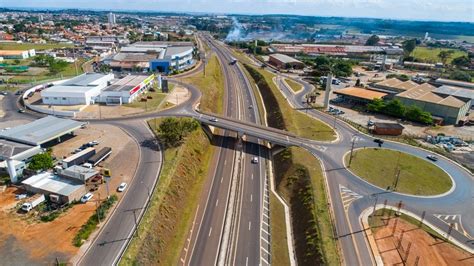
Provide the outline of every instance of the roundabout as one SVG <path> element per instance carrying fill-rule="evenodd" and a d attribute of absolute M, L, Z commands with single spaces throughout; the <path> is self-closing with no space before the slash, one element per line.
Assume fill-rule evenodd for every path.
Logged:
<path fill-rule="evenodd" d="M 388 191 L 393 191 L 402 194 L 418 196 L 434 196 L 447 193 L 453 188 L 453 180 L 445 171 L 433 163 L 413 155 L 389 149 L 369 148 L 364 149 L 355 149 L 352 155 L 352 161 L 349 152 L 344 158 L 344 163 L 353 174 L 375 186 Z"/>

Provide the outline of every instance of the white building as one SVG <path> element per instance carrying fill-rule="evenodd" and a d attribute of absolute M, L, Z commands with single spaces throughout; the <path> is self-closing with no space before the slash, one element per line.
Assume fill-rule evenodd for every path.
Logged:
<path fill-rule="evenodd" d="M 112 26 L 116 24 L 116 17 L 114 13 L 110 12 L 107 17 L 108 17 L 108 22 L 110 26 Z"/>
<path fill-rule="evenodd" d="M 152 87 L 155 81 L 155 74 L 149 75 L 129 75 L 111 84 L 111 85 L 104 89 L 100 96 L 98 101 L 105 103 L 108 105 L 119 105 L 123 104 L 130 103 L 136 99 L 140 95 L 145 92 L 151 87 Z M 157 80 L 160 80 L 160 76 L 158 76 Z"/>
<path fill-rule="evenodd" d="M 114 79 L 114 75 L 112 74 L 86 73 L 49 88 L 46 89 L 41 92 L 42 101 L 44 104 L 57 105 L 87 105 L 95 103 L 95 98 L 108 86 L 110 81 Z"/>

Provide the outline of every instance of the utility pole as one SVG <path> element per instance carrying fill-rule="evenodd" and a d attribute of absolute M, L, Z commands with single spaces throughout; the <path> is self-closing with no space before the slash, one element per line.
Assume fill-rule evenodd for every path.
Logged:
<path fill-rule="evenodd" d="M 353 152 L 355 143 L 355 140 L 357 135 L 354 135 L 352 139 L 352 143 L 351 147 L 350 156 L 348 167 L 352 166 L 351 165 L 352 160 L 353 156 Z"/>
<path fill-rule="evenodd" d="M 96 212 L 98 223 L 100 224 L 101 221 L 100 220 L 99 210 L 100 204 L 100 193 L 98 193 L 98 200 L 96 202 Z"/>
<path fill-rule="evenodd" d="M 395 191 L 399 181 L 399 178 L 401 170 L 398 166 L 398 168 L 395 181 L 393 187 L 393 189 L 391 190 Z"/>

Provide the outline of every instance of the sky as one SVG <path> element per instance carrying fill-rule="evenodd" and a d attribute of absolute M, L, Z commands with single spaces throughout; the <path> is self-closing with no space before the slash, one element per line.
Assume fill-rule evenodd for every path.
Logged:
<path fill-rule="evenodd" d="M 366 17 L 412 20 L 451 21 L 457 21 L 474 22 L 474 0 L 0 0 L 0 7 L 59 8 L 75 8 L 109 10 L 136 10 L 190 12 L 229 13 L 238 14 L 291 14 L 317 16 Z"/>

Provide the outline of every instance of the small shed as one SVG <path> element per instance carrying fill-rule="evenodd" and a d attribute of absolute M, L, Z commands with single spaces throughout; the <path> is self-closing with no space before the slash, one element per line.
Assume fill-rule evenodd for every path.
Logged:
<path fill-rule="evenodd" d="M 373 133 L 379 135 L 388 135 L 397 136 L 402 134 L 404 128 L 405 127 L 400 124 L 396 123 L 384 123 L 376 122 L 374 125 Z"/>

